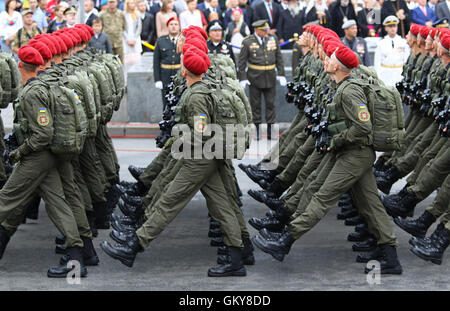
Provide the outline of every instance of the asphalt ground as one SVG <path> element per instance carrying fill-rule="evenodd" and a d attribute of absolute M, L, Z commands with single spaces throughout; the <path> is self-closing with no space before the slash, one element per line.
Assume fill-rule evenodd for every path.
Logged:
<path fill-rule="evenodd" d="M 39 219 L 21 226 L 10 242 L 0 263 L 0 290 L 184 290 L 218 290 L 356 290 L 450 290 L 450 260 L 447 253 L 441 266 L 423 261 L 410 252 L 408 241 L 410 237 L 393 223 L 400 245 L 397 251 L 405 273 L 400 276 L 381 276 L 381 284 L 368 284 L 363 265 L 355 262 L 356 253 L 351 250 L 352 243 L 346 241 L 347 234 L 353 231 L 353 227 L 347 227 L 335 217 L 339 211 L 336 207 L 314 228 L 293 245 L 291 252 L 281 263 L 259 250 L 255 249 L 256 265 L 247 267 L 247 277 L 236 278 L 209 278 L 206 273 L 209 267 L 216 265 L 216 248 L 209 246 L 207 209 L 202 194 L 197 194 L 194 198 L 158 238 L 150 246 L 145 252 L 138 255 L 133 268 L 128 268 L 105 254 L 99 246 L 102 240 L 112 241 L 108 235 L 110 230 L 102 230 L 94 242 L 100 261 L 100 266 L 88 268 L 89 276 L 80 280 L 82 284 L 68 284 L 67 279 L 48 279 L 46 273 L 48 268 L 58 264 L 60 256 L 54 253 L 54 238 L 57 234 L 57 230 L 47 217 L 42 202 Z M 158 150 L 153 139 L 113 139 L 121 166 L 121 180 L 133 180 L 127 169 L 128 165 L 146 166 L 157 154 Z M 259 188 L 236 166 L 240 161 L 235 161 L 237 175 L 243 194 L 243 210 L 246 220 L 252 217 L 263 217 L 268 209 L 248 196 L 247 190 Z M 263 139 L 258 148 L 253 144 L 248 157 L 243 159 L 243 163 L 256 163 L 271 145 Z M 430 197 L 419 204 L 415 215 L 420 215 L 437 193 L 433 193 Z M 404 185 L 403 179 L 394 185 L 393 192 L 399 191 Z M 251 235 L 257 234 L 255 230 L 249 225 Z"/>

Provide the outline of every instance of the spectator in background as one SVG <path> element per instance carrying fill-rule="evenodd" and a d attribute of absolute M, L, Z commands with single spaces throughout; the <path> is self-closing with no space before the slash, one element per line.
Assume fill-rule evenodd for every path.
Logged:
<path fill-rule="evenodd" d="M 141 40 L 142 22 L 140 16 L 140 14 L 137 9 L 135 0 L 126 0 L 124 8 L 125 10 L 126 29 L 123 34 L 124 58 L 125 59 L 124 63 L 126 66 L 130 66 L 134 64 L 139 60 L 142 50 Z"/>
<path fill-rule="evenodd" d="M 341 26 L 346 22 L 350 20 L 356 21 L 356 15 L 354 7 L 350 0 L 338 0 L 330 4 L 329 11 L 330 16 L 331 20 L 330 28 L 337 33 L 339 37 L 343 37 L 345 34 Z"/>
<path fill-rule="evenodd" d="M 328 27 L 330 23 L 331 19 L 329 15 L 327 6 L 325 0 L 310 0 L 306 7 L 304 8 L 304 12 L 305 18 L 304 16 L 303 24 L 307 24 L 309 23 L 318 21 L 319 24 L 325 27 Z M 302 9 L 300 5 L 299 4 L 300 9 Z"/>
<path fill-rule="evenodd" d="M 252 30 L 251 24 L 253 20 L 253 8 L 248 4 L 248 0 L 238 0 L 238 7 L 244 12 L 245 12 L 244 16 L 246 24 L 249 26 L 250 30 Z"/>
<path fill-rule="evenodd" d="M 381 21 L 384 21 L 385 18 L 391 15 L 396 16 L 400 21 L 398 28 L 398 34 L 404 38 L 408 32 L 410 28 L 410 10 L 406 4 L 405 0 L 385 0 L 382 5 L 381 12 Z M 382 36 L 386 36 L 386 31 L 382 27 Z"/>
<path fill-rule="evenodd" d="M 281 12 L 281 8 L 279 4 L 270 0 L 264 0 L 255 6 L 253 12 L 253 18 L 255 21 L 262 20 L 268 20 L 270 28 L 269 33 L 274 35 L 276 32 L 276 27 Z"/>
<path fill-rule="evenodd" d="M 102 20 L 103 30 L 108 36 L 111 42 L 113 54 L 118 55 L 122 62 L 124 61 L 124 57 L 123 42 L 124 33 L 127 27 L 127 24 L 125 16 L 123 12 L 117 9 L 117 0 L 109 0 L 107 11 L 103 11 L 99 14 L 99 18 Z"/>
<path fill-rule="evenodd" d="M 436 20 L 436 16 L 433 10 L 428 6 L 427 5 L 427 0 L 417 0 L 417 2 L 419 6 L 411 11 L 411 21 L 416 24 L 423 25 L 428 27 L 432 27 L 432 25 Z"/>
<path fill-rule="evenodd" d="M 107 53 L 111 53 L 112 55 L 112 48 L 111 43 L 108 36 L 103 31 L 102 22 L 99 18 L 95 18 L 92 22 L 92 27 L 95 33 L 94 35 L 89 42 L 89 46 L 106 52 Z"/>
<path fill-rule="evenodd" d="M 226 55 L 230 56 L 234 63 L 236 64 L 234 53 L 231 45 L 224 40 L 223 41 L 224 33 L 222 23 L 218 20 L 214 20 L 209 23 L 207 28 L 207 32 L 210 39 L 207 42 L 209 52 L 214 53 Z"/>
<path fill-rule="evenodd" d="M 84 0 L 84 8 L 85 12 L 84 21 L 82 21 L 82 23 L 92 26 L 92 23 L 95 18 L 97 18 L 99 13 L 98 12 L 94 5 L 94 0 Z"/>
<path fill-rule="evenodd" d="M 188 9 L 180 14 L 180 25 L 182 30 L 192 25 L 200 27 L 205 29 L 207 25 L 206 19 L 205 18 L 202 12 L 196 8 L 197 4 L 197 0 L 186 0 L 187 7 Z"/>
<path fill-rule="evenodd" d="M 428 5 L 433 11 L 436 15 L 436 6 L 439 2 L 439 0 L 429 0 Z"/>
<path fill-rule="evenodd" d="M 63 5 L 58 5 L 53 8 L 55 17 L 49 24 L 47 31 L 47 33 L 52 33 L 66 26 L 66 22 L 64 14 L 65 8 Z"/>
<path fill-rule="evenodd" d="M 153 45 L 155 40 L 156 35 L 155 34 L 155 29 L 154 25 L 155 25 L 154 17 L 150 13 L 146 12 L 146 7 L 145 0 L 138 0 L 137 3 L 137 8 L 139 12 L 142 26 L 142 30 L 140 35 L 142 43 L 149 43 Z M 148 47 L 144 46 L 142 48 L 143 52 L 149 52 L 151 51 Z"/>
<path fill-rule="evenodd" d="M 208 16 L 208 20 L 207 18 L 208 22 L 209 22 L 213 20 L 221 20 L 221 18 L 220 18 L 218 13 L 216 12 L 211 12 Z"/>
<path fill-rule="evenodd" d="M 34 24 L 33 17 L 33 13 L 30 9 L 22 10 L 22 16 L 23 28 L 20 28 L 14 36 L 11 47 L 12 53 L 17 53 L 20 47 L 27 45 L 30 40 L 35 36 L 41 32 L 41 30 L 35 26 L 32 25 Z"/>
<path fill-rule="evenodd" d="M 416 8 L 417 6 L 418 8 L 418 3 L 417 5 L 416 0 L 405 0 L 407 6 L 409 10 L 410 11 Z"/>
<path fill-rule="evenodd" d="M 21 14 L 15 10 L 16 6 L 16 0 L 6 0 L 5 7 L 5 11 L 0 13 L 0 31 L 1 47 L 1 51 L 4 52 L 11 53 L 11 43 L 17 31 L 23 27 L 23 23 Z"/>
<path fill-rule="evenodd" d="M 76 7 L 70 7 L 64 11 L 65 19 L 66 23 L 66 27 L 74 27 L 76 23 L 76 19 L 77 11 L 75 8 Z"/>
<path fill-rule="evenodd" d="M 446 0 L 437 4 L 436 5 L 435 13 L 438 20 L 445 18 L 449 20 L 450 20 L 450 1 Z"/>
<path fill-rule="evenodd" d="M 367 48 L 367 44 L 365 40 L 361 37 L 357 37 L 358 28 L 355 20 L 349 20 L 342 25 L 342 28 L 345 34 L 341 40 L 345 46 L 346 46 L 356 53 L 362 64 L 366 66 L 370 66 L 371 62 L 369 52 Z"/>
<path fill-rule="evenodd" d="M 294 33 L 301 34 L 302 31 L 304 11 L 300 9 L 297 0 L 289 0 L 288 5 L 288 9 L 283 10 L 280 14 L 277 26 L 276 27 L 277 31 L 277 35 L 280 44 L 294 37 Z M 282 47 L 284 49 L 292 49 L 293 45 L 293 41 L 292 43 L 287 44 Z"/>
<path fill-rule="evenodd" d="M 227 27 L 231 20 L 232 11 L 238 7 L 238 0 L 227 0 L 227 9 L 224 14 L 224 18 L 223 21 L 224 27 Z"/>
<path fill-rule="evenodd" d="M 161 10 L 157 13 L 155 18 L 156 28 L 156 34 L 157 38 L 168 34 L 168 30 L 167 23 L 168 20 L 173 17 L 177 17 L 177 13 L 173 11 L 174 5 L 174 4 L 173 0 L 163 0 Z"/>
<path fill-rule="evenodd" d="M 218 18 L 215 19 L 223 19 L 221 15 L 221 11 L 218 0 L 209 0 L 209 2 L 204 2 L 206 8 L 202 10 L 203 9 L 200 9 L 203 13 L 205 17 L 208 21 L 213 20 L 211 19 L 210 18 L 210 14 L 213 13 L 217 13 Z M 208 3 L 207 5 L 205 4 Z"/>
<path fill-rule="evenodd" d="M 42 11 L 38 10 L 38 1 L 36 0 L 29 0 L 29 8 L 33 13 L 33 19 L 36 23 L 37 26 L 41 31 L 46 32 L 48 25 L 45 14 Z"/>
<path fill-rule="evenodd" d="M 240 47 L 244 38 L 250 34 L 250 30 L 248 26 L 245 22 L 243 16 L 242 12 L 240 8 L 233 9 L 232 17 L 232 21 L 228 25 L 225 32 L 225 40 L 229 42 L 236 47 Z M 233 48 L 233 52 L 238 54 L 240 50 L 237 48 Z"/>
<path fill-rule="evenodd" d="M 46 11 L 50 14 L 50 18 L 52 21 L 55 17 L 54 10 L 56 6 L 60 4 L 61 0 L 50 0 L 47 4 Z"/>
<path fill-rule="evenodd" d="M 146 8 L 147 12 L 151 14 L 155 17 L 156 17 L 156 15 L 161 9 L 162 5 L 161 1 L 157 0 L 146 0 Z"/>
<path fill-rule="evenodd" d="M 37 10 L 41 12 L 45 17 L 47 24 L 47 28 L 50 21 L 50 14 L 46 11 L 46 7 L 48 2 L 47 0 L 38 0 L 38 6 Z"/>
<path fill-rule="evenodd" d="M 364 0 L 364 8 L 358 12 L 357 19 L 358 28 L 358 32 L 361 37 L 377 37 L 381 36 L 381 25 L 377 21 L 377 16 L 379 16 L 381 9 L 376 0 Z"/>
<path fill-rule="evenodd" d="M 180 16 L 180 14 L 186 10 L 187 10 L 187 5 L 185 0 L 176 0 L 174 3 L 174 9 L 178 16 Z"/>
<path fill-rule="evenodd" d="M 100 15 L 101 12 L 107 11 L 107 10 L 109 6 L 108 0 L 101 0 L 101 3 L 99 15 Z"/>

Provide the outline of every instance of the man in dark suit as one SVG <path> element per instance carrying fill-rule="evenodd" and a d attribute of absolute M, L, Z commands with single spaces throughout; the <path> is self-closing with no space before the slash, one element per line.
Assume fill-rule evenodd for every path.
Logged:
<path fill-rule="evenodd" d="M 94 12 L 94 1 L 92 0 L 85 0 L 84 4 L 85 14 L 85 19 L 84 23 L 92 27 L 92 21 L 98 17 Z"/>
<path fill-rule="evenodd" d="M 151 14 L 155 17 L 157 12 L 159 12 L 161 8 L 161 4 L 159 0 L 145 0 L 146 6 L 146 11 Z"/>
<path fill-rule="evenodd" d="M 221 10 L 218 0 L 211 0 L 208 2 L 204 2 L 200 3 L 197 7 L 200 11 L 202 11 L 207 21 L 209 21 L 209 15 L 214 12 L 216 12 L 218 15 L 220 20 L 222 20 L 223 19 Z"/>
<path fill-rule="evenodd" d="M 417 2 L 419 6 L 411 11 L 411 21 L 417 24 L 432 27 L 432 24 L 436 21 L 436 17 L 433 11 L 430 7 L 427 6 L 427 1 L 425 0 L 418 0 Z"/>
<path fill-rule="evenodd" d="M 288 5 L 289 8 L 282 11 L 279 18 L 278 23 L 276 27 L 277 31 L 277 36 L 279 40 L 280 44 L 294 37 L 294 33 L 301 34 L 302 30 L 303 22 L 303 12 L 297 4 L 297 0 L 289 0 Z M 282 47 L 284 49 L 292 49 L 293 45 L 293 41 L 292 43 L 287 44 Z"/>
<path fill-rule="evenodd" d="M 440 19 L 445 18 L 449 20 L 450 20 L 450 11 L 448 1 L 443 1 L 443 2 L 436 4 L 435 11 L 435 12 L 437 19 Z"/>
<path fill-rule="evenodd" d="M 280 5 L 271 0 L 264 0 L 255 6 L 253 13 L 253 20 L 257 21 L 260 20 L 267 20 L 269 23 L 270 29 L 269 33 L 274 34 L 276 31 L 276 26 L 278 22 L 281 11 Z"/>
<path fill-rule="evenodd" d="M 410 15 L 410 11 L 405 1 L 406 0 L 384 0 L 381 11 L 381 21 L 383 21 L 389 16 L 393 15 L 399 18 L 400 22 L 398 26 L 398 34 L 404 38 L 408 32 L 410 28 L 410 24 L 411 20 Z M 382 31 L 382 36 L 385 36 L 387 34 L 383 26 Z"/>
<path fill-rule="evenodd" d="M 145 0 L 138 0 L 137 4 L 137 8 L 139 12 L 142 24 L 141 37 L 142 42 L 146 42 L 152 44 L 153 46 L 155 39 L 154 40 L 155 35 L 155 25 L 154 16 L 146 11 L 146 7 Z M 148 47 L 144 46 L 143 47 L 143 52 L 149 52 L 151 51 Z"/>
<path fill-rule="evenodd" d="M 356 16 L 354 8 L 350 0 L 338 0 L 330 4 L 329 8 L 329 12 L 331 19 L 331 23 L 330 27 L 333 31 L 337 33 L 339 37 L 343 37 L 345 34 L 342 28 L 342 25 L 349 20 L 356 20 Z"/>

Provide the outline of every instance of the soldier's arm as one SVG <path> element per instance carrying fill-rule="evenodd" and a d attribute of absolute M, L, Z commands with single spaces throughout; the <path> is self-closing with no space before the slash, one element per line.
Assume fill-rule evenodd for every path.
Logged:
<path fill-rule="evenodd" d="M 19 47 L 20 49 L 19 45 L 20 45 L 19 39 L 17 33 L 16 34 L 11 44 L 11 46 L 12 52 L 17 54 L 18 52 Z"/>
<path fill-rule="evenodd" d="M 159 40 L 156 41 L 153 57 L 153 62 L 154 80 L 155 82 L 160 81 L 161 81 L 160 74 L 161 56 L 159 46 Z"/>
<path fill-rule="evenodd" d="M 206 134 L 213 121 L 211 113 L 212 110 L 209 96 L 202 94 L 193 94 L 189 97 L 187 105 L 187 123 L 191 130 L 193 143 L 202 144 L 208 139 L 211 138 L 211 135 Z M 200 134 L 202 135 L 200 141 L 198 135 Z"/>
<path fill-rule="evenodd" d="M 240 51 L 238 64 L 239 78 L 240 81 L 245 80 L 247 80 L 247 76 L 246 69 L 249 52 L 249 47 L 247 42 L 245 41 L 244 40 L 241 46 L 241 51 Z"/>
<path fill-rule="evenodd" d="M 47 149 L 52 141 L 53 135 L 53 122 L 48 103 L 49 99 L 46 91 L 41 89 L 33 90 L 27 93 L 24 98 L 25 104 L 25 112 L 28 122 L 28 126 L 31 134 L 29 138 L 25 140 L 24 144 L 29 148 L 29 151 L 39 151 Z"/>
<path fill-rule="evenodd" d="M 369 112 L 367 106 L 367 99 L 362 88 L 359 86 L 352 84 L 347 86 L 342 95 L 342 99 L 341 103 L 345 116 L 344 116 L 348 121 L 347 125 L 348 129 L 345 130 L 333 137 L 335 145 L 338 147 L 353 145 L 366 145 L 368 142 L 368 138 L 372 131 L 372 126 Z"/>
<path fill-rule="evenodd" d="M 284 64 L 283 59 L 281 52 L 281 48 L 279 46 L 278 39 L 275 37 L 276 42 L 277 46 L 276 55 L 276 59 L 277 75 L 280 76 L 285 76 Z"/>

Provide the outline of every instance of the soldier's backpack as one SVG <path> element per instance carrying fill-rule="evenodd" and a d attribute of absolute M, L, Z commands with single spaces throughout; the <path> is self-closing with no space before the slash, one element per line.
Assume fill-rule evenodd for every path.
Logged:
<path fill-rule="evenodd" d="M 349 85 L 353 82 L 363 88 L 367 101 L 367 105 L 370 115 L 373 131 L 373 146 L 376 151 L 383 151 L 385 152 L 402 150 L 404 144 L 405 128 L 403 107 L 400 95 L 396 88 L 386 86 L 373 79 L 351 79 L 343 82 Z"/>
<path fill-rule="evenodd" d="M 81 71 L 77 71 L 67 76 L 63 76 L 60 81 L 67 87 L 74 90 L 78 95 L 80 100 L 83 105 L 84 111 L 86 115 L 88 123 L 87 137 L 95 137 L 97 134 L 97 121 L 96 106 L 95 102 L 94 95 L 93 85 L 88 76 L 86 72 Z"/>
<path fill-rule="evenodd" d="M 117 111 L 119 109 L 120 103 L 125 91 L 125 87 L 124 76 L 123 66 L 118 56 L 107 53 L 99 54 L 99 55 L 106 65 L 111 71 L 114 84 L 116 91 L 116 101 L 114 109 Z"/>
<path fill-rule="evenodd" d="M 11 54 L 4 53 L 0 53 L 0 85 L 1 89 L 0 98 L 0 108 L 5 108 L 18 97 L 19 90 L 21 83 L 21 79 L 17 64 Z"/>
<path fill-rule="evenodd" d="M 114 106 L 112 90 L 110 87 L 110 83 L 106 76 L 107 72 L 105 71 L 103 66 L 96 62 L 93 62 L 88 68 L 88 74 L 94 78 L 99 91 L 101 102 L 101 123 L 106 124 L 111 118 L 113 114 L 113 110 Z"/>
<path fill-rule="evenodd" d="M 18 143 L 22 144 L 28 131 L 28 122 L 23 113 L 24 109 L 24 104 L 23 94 L 26 94 L 27 89 L 36 83 L 41 83 L 49 92 L 49 109 L 52 116 L 54 133 L 52 141 L 50 145 L 50 150 L 57 155 L 69 156 L 81 153 L 85 141 L 87 129 L 87 120 L 82 104 L 75 91 L 62 85 L 58 81 L 48 82 L 40 79 L 26 86 L 14 107 L 15 119 L 16 123 L 13 126 Z"/>

